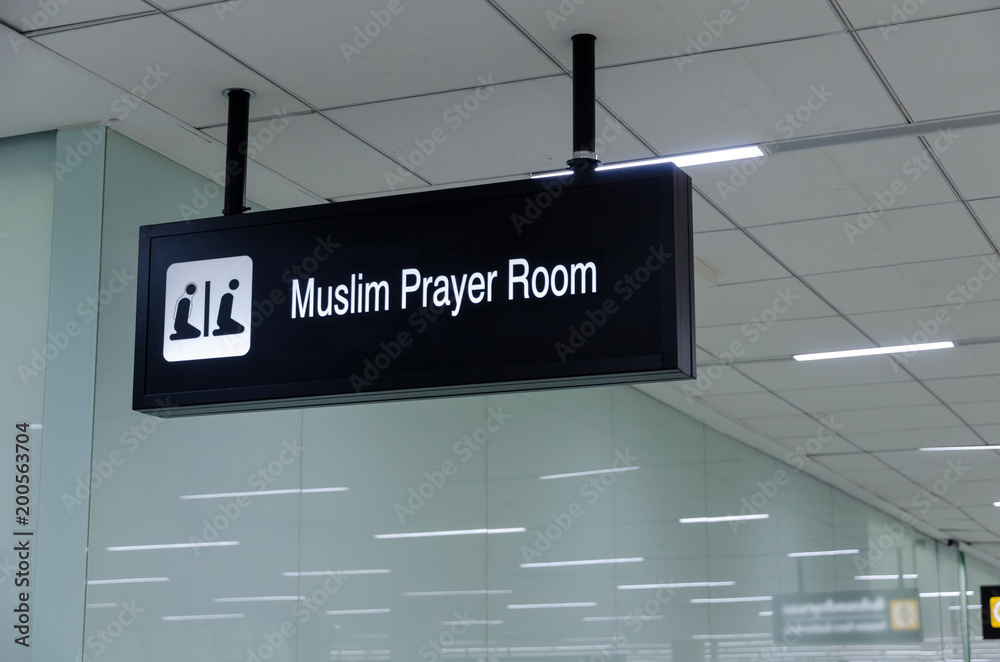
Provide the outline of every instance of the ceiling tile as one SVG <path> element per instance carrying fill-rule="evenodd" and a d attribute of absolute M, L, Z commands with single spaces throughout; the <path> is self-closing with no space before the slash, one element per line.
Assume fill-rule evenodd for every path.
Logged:
<path fill-rule="evenodd" d="M 701 279 L 695 278 L 696 319 L 699 326 L 727 325 L 741 325 L 753 322 L 754 318 L 759 319 L 766 314 L 769 318 L 774 315 L 779 319 L 800 319 L 833 315 L 834 311 L 811 292 L 799 280 L 788 278 L 760 282 L 709 287 Z"/>
<path fill-rule="evenodd" d="M 721 213 L 704 198 L 699 192 L 695 192 L 692 197 L 693 203 L 692 208 L 693 224 L 695 233 L 703 232 L 722 231 L 734 229 L 735 226 Z"/>
<path fill-rule="evenodd" d="M 240 5 L 221 17 L 213 5 L 179 11 L 173 15 L 273 80 L 278 81 L 319 109 L 474 87 L 486 80 L 501 82 L 559 73 L 558 69 L 486 3 L 463 0 L 438 0 L 433 3 L 400 2 L 398 14 L 389 14 L 385 3 L 339 2 L 313 2 L 297 5 L 292 12 L 285 4 L 258 0 L 242 0 Z M 388 15 L 381 26 L 372 13 L 380 11 Z M 268 38 L 261 38 L 261 26 L 268 26 Z"/>
<path fill-rule="evenodd" d="M 858 32 L 866 46 L 897 95 L 916 121 L 993 111 L 1000 107 L 1000 88 L 982 83 L 995 75 L 993 65 L 996 52 L 996 35 L 1000 29 L 1000 11 L 988 11 L 903 24 L 886 39 L 880 28 Z"/>
<path fill-rule="evenodd" d="M 226 123 L 228 103 L 221 93 L 225 88 L 240 87 L 253 89 L 257 95 L 251 102 L 251 118 L 304 110 L 305 106 L 272 84 L 165 16 L 157 15 L 121 21 L 37 37 L 39 43 L 76 62 L 100 76 L 193 126 Z M 126 94 L 110 108 L 112 117 L 128 112 Z"/>
<path fill-rule="evenodd" d="M 250 154 L 251 158 L 265 166 L 282 173 L 312 191 L 327 198 L 362 194 L 389 190 L 387 175 L 397 176 L 400 169 L 398 165 L 329 121 L 315 114 L 311 114 L 251 123 L 248 135 L 263 147 Z M 221 142 L 226 141 L 226 127 L 218 127 L 205 131 Z M 397 188 L 424 186 L 423 182 L 404 171 L 409 176 Z M 265 144 L 264 138 L 274 136 Z"/>
<path fill-rule="evenodd" d="M 981 402 L 957 403 L 953 405 L 953 409 L 969 424 L 974 426 L 995 425 L 1000 425 L 1000 407 L 994 402 Z"/>
<path fill-rule="evenodd" d="M 949 0 L 945 2 L 914 2 L 904 3 L 897 0 L 839 0 L 840 6 L 856 28 L 880 26 L 884 28 L 879 35 L 886 40 L 891 39 L 896 32 L 898 23 L 944 15 L 1000 7 L 1000 0 Z"/>
<path fill-rule="evenodd" d="M 703 261 L 718 274 L 718 284 L 727 284 L 788 277 L 789 272 L 749 238 L 740 230 L 732 230 L 698 234 L 694 239 L 694 255 Z"/>
<path fill-rule="evenodd" d="M 917 430 L 938 427 L 954 427 L 961 426 L 962 422 L 944 406 L 939 404 L 926 404 L 921 406 L 887 407 L 842 411 L 836 412 L 843 427 L 837 431 L 850 439 L 857 433 Z"/>
<path fill-rule="evenodd" d="M 839 217 L 795 222 L 752 228 L 751 233 L 797 274 L 801 275 L 885 266 L 904 263 L 984 254 L 992 249 L 964 206 L 957 202 L 953 203 L 885 211 L 873 224 L 867 220 L 860 227 L 857 216 Z"/>
<path fill-rule="evenodd" d="M 565 163 L 572 153 L 572 125 L 564 120 L 572 102 L 572 83 L 567 77 L 556 77 L 338 109 L 325 113 L 351 131 L 409 166 L 421 176 L 436 184 L 565 168 Z M 597 108 L 598 135 L 608 139 L 599 154 L 602 160 L 610 162 L 649 157 L 649 152 L 620 125 Z"/>
<path fill-rule="evenodd" d="M 835 412 L 873 407 L 901 406 L 931 404 L 937 403 L 933 396 L 915 380 L 878 384 L 863 384 L 847 386 L 823 388 L 807 388 L 777 392 L 783 397 L 802 409 L 813 412 Z"/>
<path fill-rule="evenodd" d="M 37 0 L 5 0 L 0 6 L 0 21 L 22 33 L 27 32 L 88 21 L 98 20 L 135 13 L 154 11 L 151 6 L 139 0 L 89 0 L 85 2 L 74 2 L 64 0 L 48 3 Z"/>
<path fill-rule="evenodd" d="M 838 31 L 843 28 L 824 0 L 771 0 L 766 3 L 755 3 L 748 0 L 701 0 L 696 3 L 681 3 L 662 0 L 639 3 L 629 0 L 604 0 L 600 2 L 566 2 L 562 0 L 499 0 L 499 4 L 540 43 L 569 69 L 572 65 L 571 34 L 588 33 L 597 35 L 596 62 L 600 66 L 690 54 L 696 57 L 681 60 L 681 68 L 694 67 L 699 52 L 706 50 L 717 50 Z"/>
<path fill-rule="evenodd" d="M 596 94 L 662 154 L 674 154 L 897 123 L 902 120 L 848 35 L 840 34 L 702 54 L 686 68 L 681 60 L 661 60 L 597 70 Z"/>
<path fill-rule="evenodd" d="M 948 404 L 979 402 L 993 402 L 1000 401 L 1000 377 L 994 376 L 935 379 L 924 380 L 923 384 Z"/>
<path fill-rule="evenodd" d="M 741 419 L 756 417 L 791 415 L 798 413 L 796 409 L 769 393 L 752 393 L 748 394 L 718 395 L 713 394 L 704 396 L 703 401 L 729 416 Z"/>
<path fill-rule="evenodd" d="M 1000 373 L 1000 357 L 996 356 L 995 346 L 979 347 L 964 347 L 960 346 L 955 348 L 915 353 L 909 356 L 898 356 L 900 362 L 919 379 L 927 379 L 957 377 L 966 377 Z"/>
<path fill-rule="evenodd" d="M 864 357 L 847 360 L 838 360 L 799 362 L 791 360 L 741 364 L 740 369 L 753 379 L 773 391 L 779 391 L 813 387 L 847 386 L 861 384 L 871 384 L 909 380 L 908 376 L 897 368 L 892 368 L 892 362 L 883 357 Z"/>
<path fill-rule="evenodd" d="M 951 132 L 951 141 L 941 138 L 936 138 L 931 141 L 932 147 L 936 141 L 935 151 L 963 197 L 967 199 L 986 198 L 997 196 L 999 192 L 994 174 L 996 156 L 1000 147 L 1000 126 L 988 126 Z M 986 226 L 988 230 L 996 230 L 996 224 L 992 222 Z M 992 209 L 986 214 L 993 216 Z M 980 209 L 979 205 L 974 205 L 976 209 Z M 988 204 L 981 207 L 988 208 Z M 991 232 L 995 240 L 996 235 Z"/>
<path fill-rule="evenodd" d="M 800 413 L 790 415 L 768 416 L 761 417 L 749 416 L 741 420 L 746 424 L 758 430 L 764 434 L 774 439 L 793 438 L 798 441 L 804 441 L 811 437 L 817 436 L 821 430 L 827 430 L 817 422 Z"/>
<path fill-rule="evenodd" d="M 855 214 L 855 218 L 844 218 L 862 232 L 873 223 L 862 215 L 869 209 L 876 212 L 887 207 L 913 207 L 955 201 L 955 196 L 937 170 L 930 169 L 927 152 L 916 138 L 896 138 L 801 151 L 778 152 L 765 159 L 755 159 L 736 164 L 712 164 L 688 169 L 696 185 L 739 224 L 746 227 L 793 221 Z M 750 175 L 746 176 L 739 172 L 739 167 Z"/>
<path fill-rule="evenodd" d="M 886 468 L 884 463 L 870 455 L 862 453 L 853 453 L 855 454 L 837 455 L 829 455 L 815 458 L 821 463 L 834 471 L 872 471 L 883 470 Z"/>

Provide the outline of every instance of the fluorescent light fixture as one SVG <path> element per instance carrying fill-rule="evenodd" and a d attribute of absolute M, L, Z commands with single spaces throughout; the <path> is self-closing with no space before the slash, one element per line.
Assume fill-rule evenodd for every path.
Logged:
<path fill-rule="evenodd" d="M 336 610 L 326 611 L 326 614 L 331 615 L 357 615 L 374 614 L 391 613 L 391 608 L 377 608 L 373 609 L 360 609 Z"/>
<path fill-rule="evenodd" d="M 668 163 L 673 163 L 680 168 L 760 157 L 764 156 L 764 152 L 756 145 L 663 157 L 607 164 L 596 167 L 597 172 L 634 167 L 638 167 Z"/>
<path fill-rule="evenodd" d="M 519 567 L 526 568 L 554 567 L 577 566 L 600 565 L 623 563 L 635 563 L 644 561 L 643 557 L 629 557 L 627 558 L 599 559 L 585 560 L 566 561 L 531 563 L 522 563 Z"/>
<path fill-rule="evenodd" d="M 667 588 L 692 588 L 715 587 L 731 586 L 735 585 L 735 581 L 721 581 L 713 582 L 705 581 L 703 582 L 682 582 L 632 585 L 621 585 L 617 586 L 617 590 L 637 590 Z"/>
<path fill-rule="evenodd" d="M 967 609 L 971 610 L 976 609 L 981 609 L 983 605 L 967 605 Z M 949 606 L 948 608 L 949 610 L 958 611 L 960 610 L 960 606 Z"/>
<path fill-rule="evenodd" d="M 139 551 L 152 550 L 183 549 L 213 547 L 235 546 L 241 544 L 237 541 L 221 541 L 217 542 L 206 542 L 146 545 L 106 547 L 106 551 Z"/>
<path fill-rule="evenodd" d="M 928 452 L 968 451 L 989 450 L 1000 450 L 1000 445 L 985 445 L 961 446 L 922 447 L 918 449 L 919 451 Z"/>
<path fill-rule="evenodd" d="M 88 580 L 86 584 L 90 585 L 130 584 L 135 583 L 149 583 L 166 582 L 170 579 L 166 577 L 153 577 L 151 578 L 127 578 L 115 579 L 93 580 Z"/>
<path fill-rule="evenodd" d="M 868 581 L 891 580 L 898 580 L 900 576 L 896 574 L 891 574 L 887 575 L 863 575 L 855 576 L 854 579 L 860 581 Z M 919 575 L 915 574 L 904 574 L 902 579 L 917 579 Z"/>
<path fill-rule="evenodd" d="M 613 473 L 621 473 L 640 469 L 638 465 L 625 467 L 577 472 L 539 476 L 539 480 L 547 480 L 585 476 L 606 474 Z"/>
<path fill-rule="evenodd" d="M 722 522 L 745 521 L 769 519 L 769 514 L 760 513 L 762 514 L 744 515 L 733 515 L 713 517 L 701 517 L 682 518 L 678 521 L 683 524 L 698 523 L 713 523 Z"/>
<path fill-rule="evenodd" d="M 282 575 L 286 577 L 330 576 L 366 575 L 383 574 L 388 574 L 392 572 L 391 569 L 359 569 L 355 570 L 335 570 L 315 571 L 283 572 Z"/>
<path fill-rule="evenodd" d="M 88 603 L 85 607 L 89 609 L 108 608 L 112 608 L 117 607 L 119 603 L 113 602 L 108 603 Z"/>
<path fill-rule="evenodd" d="M 185 495 L 179 497 L 183 500 L 206 499 L 240 497 L 263 496 L 293 494 L 305 494 L 349 491 L 348 487 L 329 487 L 325 488 L 287 489 L 256 491 L 205 494 Z"/>
<path fill-rule="evenodd" d="M 245 617 L 245 614 L 240 613 L 238 614 L 217 614 L 195 615 L 173 616 L 166 616 L 162 617 L 162 621 L 181 621 L 204 620 L 236 619 Z"/>
<path fill-rule="evenodd" d="M 772 633 L 749 633 L 747 634 L 714 634 L 692 635 L 692 639 L 699 640 L 739 639 L 760 638 L 772 638 Z"/>
<path fill-rule="evenodd" d="M 437 537 L 486 534 L 517 533 L 523 533 L 527 531 L 524 527 L 514 527 L 510 528 L 486 529 L 455 530 L 406 533 L 382 534 L 377 534 L 373 537 L 377 539 L 391 539 L 414 538 Z"/>
<path fill-rule="evenodd" d="M 598 172 L 625 168 L 638 167 L 668 163 L 672 163 L 682 168 L 752 158 L 763 157 L 765 152 L 757 145 L 732 148 L 637 160 L 606 164 L 602 164 L 596 168 Z M 567 169 L 530 174 L 530 178 L 535 179 L 571 175 L 574 171 Z"/>
<path fill-rule="evenodd" d="M 860 549 L 841 549 L 839 550 L 827 550 L 804 552 L 798 552 L 788 553 L 787 556 L 791 558 L 814 557 L 826 556 L 847 555 L 857 554 L 860 553 Z"/>
<path fill-rule="evenodd" d="M 568 603 L 551 603 L 529 604 L 515 604 L 507 605 L 507 608 L 512 610 L 531 609 L 569 608 L 574 608 L 593 607 L 597 606 L 597 602 L 570 602 Z"/>
<path fill-rule="evenodd" d="M 691 599 L 689 603 L 696 604 L 736 603 L 751 602 L 757 602 L 770 601 L 773 596 L 748 596 L 746 597 L 712 598 L 701 598 Z"/>
<path fill-rule="evenodd" d="M 460 620 L 456 621 L 443 621 L 441 625 L 498 625 L 503 624 L 504 621 L 500 620 L 465 620 L 463 621 Z"/>
<path fill-rule="evenodd" d="M 653 620 L 661 620 L 665 617 L 662 615 L 651 615 L 641 614 L 636 617 L 633 613 L 628 615 L 620 616 L 591 616 L 581 618 L 585 622 L 608 622 L 615 621 L 638 620 L 642 621 Z"/>
<path fill-rule="evenodd" d="M 430 597 L 453 596 L 488 595 L 511 594 L 513 590 L 507 589 L 483 589 L 479 590 L 463 590 L 441 591 L 404 592 L 402 596 L 411 597 Z"/>
<path fill-rule="evenodd" d="M 291 601 L 298 601 L 305 600 L 305 596 L 262 596 L 260 597 L 239 597 L 217 598 L 212 599 L 213 602 L 222 603 L 255 602 Z"/>
<path fill-rule="evenodd" d="M 950 341 L 940 342 L 893 346 L 817 353 L 793 355 L 793 359 L 797 361 L 806 361 L 845 358 L 900 353 L 906 354 L 921 351 L 952 348 L 956 345 Z"/>
<path fill-rule="evenodd" d="M 773 611 L 761 611 L 757 614 L 762 617 L 767 616 L 773 616 Z"/>
<path fill-rule="evenodd" d="M 924 598 L 951 597 L 960 597 L 960 591 L 947 591 L 945 592 L 933 592 L 919 593 L 919 597 Z M 970 596 L 975 594 L 975 592 L 971 590 L 966 591 L 966 595 Z"/>

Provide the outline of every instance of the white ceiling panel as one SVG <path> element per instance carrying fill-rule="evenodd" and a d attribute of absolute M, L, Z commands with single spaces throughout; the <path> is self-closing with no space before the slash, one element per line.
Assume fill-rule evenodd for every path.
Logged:
<path fill-rule="evenodd" d="M 19 135 L 73 125 L 96 123 L 112 117 L 111 106 L 121 93 L 114 86 L 80 69 L 62 58 L 0 25 L 0 40 L 4 44 L 0 51 L 0 87 L 3 91 L 3 108 L 0 137 Z"/>
<path fill-rule="evenodd" d="M 808 388 L 785 391 L 779 391 L 778 394 L 802 409 L 813 412 L 835 412 L 876 407 L 883 407 L 936 404 L 937 400 L 915 380 L 897 382 L 824 388 Z"/>
<path fill-rule="evenodd" d="M 719 326 L 699 328 L 697 334 L 698 343 L 714 352 L 731 351 L 731 343 L 738 342 L 743 353 L 739 358 L 743 360 L 754 358 L 787 358 L 794 354 L 817 352 L 839 347 L 862 347 L 870 344 L 865 337 L 841 317 L 826 317 L 800 320 L 783 320 L 767 324 L 758 318 L 758 324 L 748 321 L 745 325 Z"/>
<path fill-rule="evenodd" d="M 826 455 L 815 459 L 834 471 L 876 471 L 885 469 L 885 464 L 876 458 L 870 455 L 862 453 L 851 453 L 853 454 L 835 455 Z"/>
<path fill-rule="evenodd" d="M 836 412 L 843 427 L 839 432 L 852 440 L 855 433 L 917 430 L 926 428 L 959 426 L 964 423 L 941 404 L 915 406 L 871 408 Z"/>
<path fill-rule="evenodd" d="M 752 322 L 755 317 L 759 319 L 769 310 L 776 313 L 779 307 L 784 310 L 778 315 L 778 319 L 800 319 L 835 315 L 833 310 L 804 286 L 799 280 L 788 278 L 769 281 L 709 287 L 699 278 L 695 278 L 696 319 L 699 326 L 727 325 L 741 325 Z"/>
<path fill-rule="evenodd" d="M 434 184 L 565 168 L 565 163 L 572 153 L 572 125 L 563 118 L 572 103 L 572 83 L 567 77 L 557 77 L 339 109 L 325 113 L 398 160 L 413 167 L 416 172 Z M 598 108 L 598 134 L 613 138 L 600 153 L 601 159 L 611 162 L 646 157 L 651 154 L 623 128 Z M 456 113 L 455 107 L 463 108 L 463 114 Z"/>
<path fill-rule="evenodd" d="M 764 4 L 743 0 L 701 0 L 695 4 L 665 0 L 637 3 L 632 0 L 605 0 L 601 2 L 567 2 L 563 0 L 499 0 L 499 4 L 540 43 L 568 68 L 572 67 L 571 35 L 578 33 L 589 33 L 597 36 L 596 57 L 597 66 L 601 66 L 698 53 L 704 50 L 717 50 L 838 31 L 844 29 L 824 0 L 770 0 Z M 698 66 L 698 57 L 681 60 L 679 70 Z"/>
<path fill-rule="evenodd" d="M 920 170 L 917 162 L 926 164 L 927 154 L 917 138 L 898 138 L 794 152 L 776 153 L 753 171 L 747 164 L 742 167 L 751 175 L 742 179 L 735 164 L 714 164 L 689 169 L 695 184 L 742 226 L 753 226 L 800 220 L 857 214 L 855 219 L 845 219 L 861 229 L 868 221 L 860 216 L 867 209 L 879 210 L 883 207 L 912 207 L 954 201 L 956 197 L 936 170 Z"/>
<path fill-rule="evenodd" d="M 974 445 L 982 443 L 968 427 L 963 425 L 948 427 L 934 427 L 923 429 L 912 429 L 901 432 L 897 431 L 887 432 L 860 432 L 851 434 L 850 439 L 859 446 L 868 451 L 883 451 L 910 450 L 922 447 L 967 445 Z"/>
<path fill-rule="evenodd" d="M 859 33 L 872 56 L 915 121 L 992 111 L 1000 107 L 1000 88 L 982 83 L 996 75 L 994 63 L 999 52 L 996 37 L 1000 27 L 1000 11 L 988 11 L 903 24 L 886 39 L 880 29 L 865 30 Z"/>
<path fill-rule="evenodd" d="M 997 407 L 995 402 L 972 402 L 970 403 L 957 403 L 953 405 L 954 410 L 969 424 L 974 426 L 995 425 L 1000 425 L 1000 407 Z"/>
<path fill-rule="evenodd" d="M 175 16 L 259 71 L 278 81 L 319 109 L 472 87 L 481 84 L 480 79 L 501 82 L 558 73 L 558 69 L 486 3 L 463 0 L 438 0 L 433 3 L 400 2 L 401 10 L 379 25 L 370 12 L 386 11 L 386 2 L 307 2 L 290 9 L 287 4 L 262 0 L 243 0 L 240 5 L 220 19 L 213 5 L 176 12 Z M 261 39 L 261 27 L 267 25 L 270 37 Z M 366 30 L 376 36 L 363 39 Z"/>
<path fill-rule="evenodd" d="M 780 391 L 812 387 L 820 387 L 847 386 L 859 384 L 873 384 L 909 380 L 907 376 L 886 357 L 862 357 L 845 360 L 836 360 L 801 362 L 790 360 L 741 364 L 740 369 L 748 376 L 772 390 Z"/>
<path fill-rule="evenodd" d="M 935 259 L 980 255 L 993 250 L 964 206 L 957 203 L 889 210 L 872 223 L 867 217 L 860 224 L 858 215 L 794 222 L 753 228 L 751 233 L 796 273 L 800 275 L 884 266 Z"/>
<path fill-rule="evenodd" d="M 829 36 L 758 46 L 731 51 L 702 54 L 683 72 L 675 60 L 660 60 L 597 71 L 597 95 L 663 154 L 673 154 L 898 123 L 901 118 L 847 35 Z M 799 66 L 804 61 L 811 62 L 809 67 Z"/>
<path fill-rule="evenodd" d="M 41 2 L 37 0 L 5 0 L 0 6 L 0 21 L 20 32 L 27 32 L 88 21 L 98 20 L 118 16 L 136 13 L 153 11 L 152 7 L 141 0 L 89 0 L 85 2 L 73 2 L 69 0 L 59 0 L 51 2 Z"/>
<path fill-rule="evenodd" d="M 917 480 L 921 482 L 931 482 L 941 477 L 949 466 L 949 462 L 961 462 L 966 465 L 971 464 L 993 467 L 1000 465 L 1000 454 L 988 451 L 922 452 L 916 451 L 888 452 L 877 453 L 877 456 L 885 460 L 890 465 L 903 471 L 912 476 L 918 476 Z M 975 478 L 970 473 L 969 478 Z"/>
<path fill-rule="evenodd" d="M 819 432 L 827 430 L 815 421 L 800 413 L 786 415 L 757 417 L 750 416 L 742 419 L 744 423 L 775 439 L 786 439 L 793 438 L 804 442 L 811 437 L 817 436 Z"/>
<path fill-rule="evenodd" d="M 997 357 L 996 346 L 972 347 L 960 347 L 915 353 L 907 357 L 900 357 L 901 362 L 919 379 L 926 379 L 977 376 L 1000 373 L 1000 356 Z"/>
<path fill-rule="evenodd" d="M 950 0 L 934 2 L 922 1 L 904 3 L 897 0 L 839 0 L 839 3 L 854 26 L 858 28 L 878 26 L 884 28 L 879 35 L 886 40 L 891 39 L 897 30 L 896 26 L 900 23 L 912 20 L 919 20 L 938 16 L 1000 7 L 1000 0 Z"/>
<path fill-rule="evenodd" d="M 322 196 L 328 198 L 369 193 L 388 190 L 386 172 L 398 177 L 399 165 L 319 115 L 311 114 L 258 122 L 251 122 L 248 134 L 262 146 L 252 157 L 261 164 L 283 173 Z M 411 175 L 396 187 L 402 189 L 426 185 Z M 221 142 L 226 142 L 226 127 L 219 127 L 205 131 Z M 264 143 L 263 137 L 274 135 L 270 142 Z"/>
<path fill-rule="evenodd" d="M 973 429 L 984 439 L 986 443 L 993 444 L 1000 444 L 1000 425 L 983 425 L 979 426 L 975 426 Z"/>
<path fill-rule="evenodd" d="M 752 393 L 748 394 L 719 395 L 709 394 L 702 398 L 704 402 L 730 416 L 740 419 L 771 416 L 789 416 L 798 413 L 796 409 L 769 393 Z"/>
<path fill-rule="evenodd" d="M 695 192 L 692 197 L 693 204 L 692 205 L 693 227 L 695 233 L 730 230 L 734 228 L 734 225 L 699 193 Z"/>
<path fill-rule="evenodd" d="M 37 41 L 126 90 L 136 90 L 135 95 L 193 126 L 226 123 L 228 104 L 221 91 L 231 86 L 253 89 L 257 95 L 251 102 L 251 118 L 304 110 L 305 106 L 272 84 L 165 16 L 157 15 L 110 23 L 37 37 Z M 111 111 L 112 116 L 119 116 L 128 109 L 125 96 Z"/>
<path fill-rule="evenodd" d="M 694 255 L 702 260 L 718 274 L 718 284 L 728 284 L 789 277 L 789 272 L 756 244 L 740 230 L 731 230 L 699 234 L 694 237 Z"/>
<path fill-rule="evenodd" d="M 1000 245 L 1000 198 L 989 198 L 971 202 L 971 205 L 989 235 L 997 245 Z"/>
<path fill-rule="evenodd" d="M 716 378 L 682 384 L 655 384 L 643 386 L 643 389 L 649 389 L 654 391 L 660 388 L 674 388 L 684 393 L 689 393 L 685 390 L 685 386 L 696 390 L 702 395 L 719 395 L 743 393 L 752 393 L 763 392 L 762 388 L 747 378 L 736 369 L 730 368 L 723 371 L 721 375 Z M 702 374 L 701 369 L 698 374 Z"/>
<path fill-rule="evenodd" d="M 991 471 L 985 472 L 976 471 L 950 487 L 947 496 L 949 502 L 961 507 L 973 505 L 980 505 L 994 501 L 1000 500 L 1000 472 L 991 467 Z M 970 476 L 979 476 L 974 479 Z"/>
<path fill-rule="evenodd" d="M 1000 400 L 1000 377 L 994 376 L 936 379 L 925 380 L 924 384 L 939 397 L 949 404 L 980 402 L 995 402 Z"/>
<path fill-rule="evenodd" d="M 979 128 L 952 131 L 953 141 L 938 139 L 935 151 L 963 197 L 967 199 L 988 198 L 997 196 L 999 192 L 994 174 L 994 166 L 997 154 L 1000 149 L 1000 126 L 987 126 Z"/>

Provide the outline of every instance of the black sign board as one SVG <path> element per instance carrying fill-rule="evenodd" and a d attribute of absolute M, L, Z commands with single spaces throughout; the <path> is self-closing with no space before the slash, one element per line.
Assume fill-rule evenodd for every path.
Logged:
<path fill-rule="evenodd" d="M 775 596 L 772 601 L 773 639 L 776 645 L 791 646 L 888 644 L 895 643 L 914 643 L 923 641 L 919 596 L 916 590 L 897 589 L 893 590 L 847 591 L 790 594 Z"/>
<path fill-rule="evenodd" d="M 1000 639 L 1000 586 L 981 586 L 981 601 L 982 627 L 982 634 L 984 639 Z"/>
<path fill-rule="evenodd" d="M 144 227 L 140 230 L 139 277 L 133 404 L 136 411 L 175 415 L 679 379 L 695 376 L 690 177 L 668 165 L 476 186 Z"/>

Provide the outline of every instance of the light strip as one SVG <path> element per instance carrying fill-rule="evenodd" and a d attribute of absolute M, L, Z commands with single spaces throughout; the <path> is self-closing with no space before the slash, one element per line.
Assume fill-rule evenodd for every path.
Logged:
<path fill-rule="evenodd" d="M 503 624 L 504 620 L 466 620 L 464 621 L 446 621 L 442 622 L 442 625 L 497 625 Z"/>
<path fill-rule="evenodd" d="M 772 638 L 772 633 L 749 633 L 747 634 L 714 634 L 692 635 L 692 639 L 700 640 L 740 639 L 759 638 Z"/>
<path fill-rule="evenodd" d="M 567 608 L 593 607 L 598 606 L 596 602 L 573 602 L 569 603 L 551 603 L 529 604 L 515 604 L 507 605 L 507 608 L 512 610 L 531 609 Z"/>
<path fill-rule="evenodd" d="M 511 528 L 485 529 L 457 530 L 406 533 L 384 534 L 377 534 L 373 537 L 377 539 L 392 539 L 413 538 L 436 537 L 468 535 L 483 534 L 518 533 L 526 532 L 525 527 L 513 527 Z"/>
<path fill-rule="evenodd" d="M 326 614 L 331 615 L 359 615 L 372 614 L 391 613 L 391 608 L 378 608 L 374 609 L 364 609 L 338 610 L 326 611 Z"/>
<path fill-rule="evenodd" d="M 967 609 L 973 610 L 976 609 L 981 609 L 983 605 L 967 605 Z M 960 610 L 960 606 L 949 606 L 948 608 L 949 610 L 958 611 Z"/>
<path fill-rule="evenodd" d="M 179 497 L 183 500 L 205 499 L 239 497 L 262 496 L 274 495 L 322 493 L 335 492 L 345 492 L 350 490 L 346 487 L 329 487 L 323 488 L 287 489 L 256 491 L 205 494 L 185 495 Z"/>
<path fill-rule="evenodd" d="M 212 599 L 213 602 L 222 603 L 255 602 L 290 601 L 298 601 L 305 600 L 305 596 L 263 596 L 261 597 L 239 597 L 217 598 Z"/>
<path fill-rule="evenodd" d="M 173 544 L 144 545 L 107 547 L 105 551 L 134 551 L 153 550 L 180 549 L 214 547 L 235 546 L 241 544 L 237 541 L 221 541 L 216 542 L 181 543 Z"/>
<path fill-rule="evenodd" d="M 860 549 L 842 549 L 840 550 L 828 550 L 804 552 L 798 552 L 788 553 L 787 556 L 791 558 L 814 557 L 824 556 L 847 555 L 857 554 L 860 553 Z"/>
<path fill-rule="evenodd" d="M 692 588 L 715 587 L 731 586 L 735 585 L 735 581 L 722 581 L 712 582 L 706 581 L 704 582 L 686 582 L 632 585 L 621 585 L 617 586 L 617 590 L 637 590 L 667 588 Z"/>
<path fill-rule="evenodd" d="M 554 567 L 577 566 L 599 565 L 622 563 L 635 563 L 644 561 L 643 557 L 631 557 L 629 558 L 599 559 L 587 560 L 566 561 L 533 563 L 522 563 L 519 567 L 526 568 Z"/>
<path fill-rule="evenodd" d="M 960 446 L 923 447 L 918 449 L 919 451 L 928 452 L 968 451 L 987 450 L 1000 450 L 1000 445 L 987 445 Z"/>
<path fill-rule="evenodd" d="M 239 613 L 241 614 L 217 614 L 197 615 L 175 616 L 166 616 L 162 617 L 162 621 L 180 621 L 203 620 L 236 619 L 245 617 L 245 614 Z"/>
<path fill-rule="evenodd" d="M 761 611 L 757 614 L 762 617 L 767 616 L 773 616 L 773 611 Z"/>
<path fill-rule="evenodd" d="M 110 603 L 90 603 L 85 606 L 89 609 L 106 608 L 110 608 L 117 607 L 119 603 L 112 602 Z"/>
<path fill-rule="evenodd" d="M 651 620 L 660 620 L 665 617 L 662 615 L 651 615 L 641 614 L 637 616 L 632 614 L 621 616 L 591 616 L 581 618 L 585 622 L 604 622 L 615 621 L 638 620 L 644 621 Z"/>
<path fill-rule="evenodd" d="M 599 172 L 634 167 L 638 167 L 668 163 L 672 163 L 682 168 L 765 156 L 763 150 L 757 145 L 732 148 L 637 160 L 606 164 L 602 164 L 595 169 Z M 551 171 L 529 174 L 532 179 L 571 175 L 574 171 L 567 169 L 556 171 Z"/>
<path fill-rule="evenodd" d="M 443 591 L 403 592 L 403 596 L 410 597 L 428 597 L 451 596 L 488 595 L 511 594 L 513 590 L 507 589 L 491 589 L 489 590 L 463 590 Z"/>
<path fill-rule="evenodd" d="M 540 480 L 548 480 L 575 477 L 606 474 L 611 473 L 619 473 L 636 470 L 640 468 L 639 466 L 630 466 L 626 467 L 596 470 L 557 474 L 542 476 L 539 477 Z"/>
<path fill-rule="evenodd" d="M 950 341 L 940 342 L 893 346 L 817 353 L 793 355 L 793 359 L 797 361 L 808 361 L 890 354 L 897 353 L 910 353 L 922 351 L 951 348 L 955 347 L 954 343 Z"/>
<path fill-rule="evenodd" d="M 355 575 L 388 574 L 393 571 L 390 569 L 360 569 L 356 570 L 337 570 L 317 571 L 283 572 L 282 575 L 286 577 L 328 576 Z"/>
<path fill-rule="evenodd" d="M 153 578 L 128 578 L 116 579 L 94 580 L 88 580 L 86 584 L 90 585 L 130 584 L 135 583 L 147 583 L 166 582 L 170 579 L 166 577 L 155 577 Z"/>
<path fill-rule="evenodd" d="M 919 597 L 924 598 L 949 597 L 960 597 L 960 591 L 950 591 L 948 592 L 933 592 L 919 593 Z M 966 595 L 970 596 L 975 594 L 975 591 L 967 590 Z"/>
<path fill-rule="evenodd" d="M 855 576 L 854 579 L 860 581 L 898 580 L 900 575 L 863 575 Z M 902 579 L 917 579 L 919 575 L 915 574 L 904 574 Z"/>
<path fill-rule="evenodd" d="M 722 522 L 745 521 L 769 519 L 769 514 L 760 513 L 762 514 L 744 515 L 735 515 L 711 517 L 701 517 L 682 518 L 678 521 L 683 524 L 696 523 L 711 523 Z"/>
<path fill-rule="evenodd" d="M 746 597 L 714 598 L 699 598 L 689 600 L 693 604 L 705 604 L 728 603 L 757 602 L 770 601 L 773 596 L 750 596 Z"/>

